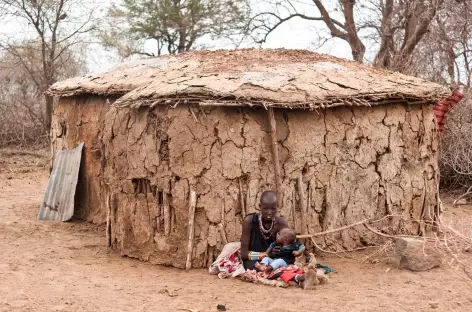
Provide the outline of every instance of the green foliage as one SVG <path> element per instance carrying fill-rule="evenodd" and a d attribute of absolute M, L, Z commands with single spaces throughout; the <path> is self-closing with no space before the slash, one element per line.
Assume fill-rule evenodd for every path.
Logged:
<path fill-rule="evenodd" d="M 236 1 L 230 0 L 124 0 L 122 4 L 112 6 L 108 13 L 110 26 L 107 32 L 101 36 L 103 42 L 106 46 L 118 49 L 118 53 L 125 57 L 134 54 L 148 54 L 143 52 L 142 45 L 147 40 L 152 39 L 157 42 L 157 54 L 161 53 L 162 49 L 166 49 L 168 53 L 173 54 L 188 51 L 196 46 L 200 38 L 219 39 L 223 38 L 237 40 L 243 33 L 250 14 L 250 7 L 249 0 Z"/>

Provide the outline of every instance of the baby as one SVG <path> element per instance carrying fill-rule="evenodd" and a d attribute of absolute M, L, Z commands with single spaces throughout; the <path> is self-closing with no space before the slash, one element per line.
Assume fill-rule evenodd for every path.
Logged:
<path fill-rule="evenodd" d="M 304 245 L 296 242 L 296 234 L 295 230 L 288 228 L 284 228 L 277 233 L 277 237 L 275 242 L 270 245 L 267 251 L 267 256 L 262 259 L 261 262 L 256 264 L 256 268 L 261 271 L 268 273 L 272 272 L 271 271 L 281 267 L 286 267 L 291 264 L 294 264 L 295 258 L 301 256 L 305 250 Z"/>

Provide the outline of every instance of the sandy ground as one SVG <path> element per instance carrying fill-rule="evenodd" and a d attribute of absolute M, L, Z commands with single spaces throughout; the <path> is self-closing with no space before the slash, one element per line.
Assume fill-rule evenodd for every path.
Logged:
<path fill-rule="evenodd" d="M 336 273 L 331 274 L 331 283 L 308 292 L 293 288 L 283 289 L 245 283 L 237 280 L 221 280 L 201 270 L 184 271 L 151 265 L 133 259 L 123 258 L 105 246 L 104 228 L 82 222 L 58 223 L 37 221 L 36 216 L 48 180 L 47 160 L 35 154 L 22 154 L 3 150 L 0 154 L 0 255 L 0 311 L 217 311 L 217 304 L 224 304 L 228 311 L 414 311 L 472 311 L 472 284 L 447 266 L 427 272 L 415 273 L 395 269 L 385 261 L 362 261 L 368 253 L 352 254 L 350 258 L 328 257 L 320 258 L 321 262 L 334 268 Z M 447 209 L 447 218 L 463 230 L 472 230 L 472 205 Z"/>

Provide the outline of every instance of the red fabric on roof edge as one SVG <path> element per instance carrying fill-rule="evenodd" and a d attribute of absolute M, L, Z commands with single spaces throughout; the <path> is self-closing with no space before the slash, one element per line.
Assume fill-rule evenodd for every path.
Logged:
<path fill-rule="evenodd" d="M 456 90 L 450 95 L 450 96 L 440 100 L 438 104 L 439 105 L 437 105 L 433 107 L 439 132 L 443 131 L 447 115 L 452 108 L 456 105 L 463 99 L 464 95 L 460 91 Z"/>

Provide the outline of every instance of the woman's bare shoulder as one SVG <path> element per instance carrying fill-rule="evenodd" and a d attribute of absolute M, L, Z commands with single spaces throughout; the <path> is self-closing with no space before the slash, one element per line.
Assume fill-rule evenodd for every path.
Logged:
<path fill-rule="evenodd" d="M 276 216 L 276 224 L 280 226 L 280 228 L 288 227 L 288 224 L 285 218 L 278 216 Z"/>
<path fill-rule="evenodd" d="M 252 213 L 247 215 L 246 215 L 243 220 L 244 220 L 244 223 L 250 224 L 250 222 L 251 224 L 254 217 L 254 213 Z"/>

